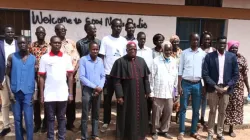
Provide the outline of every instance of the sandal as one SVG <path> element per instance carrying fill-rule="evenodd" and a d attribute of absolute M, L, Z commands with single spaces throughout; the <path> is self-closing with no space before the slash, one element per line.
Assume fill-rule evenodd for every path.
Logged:
<path fill-rule="evenodd" d="M 190 134 L 190 138 L 191 137 L 197 140 L 201 140 L 201 138 L 199 134 L 197 133 L 193 133 L 195 134 Z"/>

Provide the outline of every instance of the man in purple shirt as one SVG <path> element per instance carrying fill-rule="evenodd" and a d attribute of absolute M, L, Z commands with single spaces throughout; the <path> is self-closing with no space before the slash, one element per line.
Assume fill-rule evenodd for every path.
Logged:
<path fill-rule="evenodd" d="M 101 92 L 102 92 L 105 81 L 105 78 L 104 67 L 102 59 L 98 57 L 99 50 L 99 46 L 97 42 L 90 42 L 89 45 L 89 54 L 85 56 L 80 59 L 80 66 L 79 70 L 80 80 L 84 87 L 83 86 L 82 95 L 82 105 L 81 132 L 82 140 L 86 140 L 89 139 L 87 133 L 87 125 L 88 117 L 89 105 L 91 105 L 92 111 L 91 115 L 92 121 L 92 133 L 91 138 L 94 140 L 101 140 L 98 136 L 98 125 L 99 119 L 100 97 Z"/>

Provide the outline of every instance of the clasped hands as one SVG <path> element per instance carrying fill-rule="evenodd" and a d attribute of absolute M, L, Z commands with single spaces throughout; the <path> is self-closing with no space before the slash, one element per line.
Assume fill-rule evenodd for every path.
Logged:
<path fill-rule="evenodd" d="M 224 87 L 220 87 L 216 85 L 214 87 L 218 94 L 221 95 L 227 92 L 227 91 L 229 87 L 230 86 L 227 86 L 223 88 Z"/>
<path fill-rule="evenodd" d="M 93 92 L 93 96 L 97 96 L 101 94 L 102 90 L 102 88 L 98 87 L 96 87 Z"/>

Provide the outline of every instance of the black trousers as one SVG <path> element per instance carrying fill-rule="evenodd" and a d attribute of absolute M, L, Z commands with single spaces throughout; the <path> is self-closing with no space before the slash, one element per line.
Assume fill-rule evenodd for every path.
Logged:
<path fill-rule="evenodd" d="M 75 102 L 76 92 L 76 83 L 73 83 L 73 100 L 70 104 L 68 101 L 66 112 L 67 123 L 66 127 L 69 129 L 74 127 L 74 122 L 76 118 L 76 108 L 75 110 L 76 106 Z"/>
<path fill-rule="evenodd" d="M 47 119 L 46 114 L 46 110 L 44 106 L 44 118 L 42 122 L 41 115 L 41 106 L 39 98 L 40 100 L 40 89 L 38 85 L 37 90 L 38 94 L 37 96 L 38 100 L 35 101 L 33 105 L 34 115 L 34 125 L 37 127 L 41 127 L 41 123 L 43 125 L 42 127 L 46 128 L 46 121 Z"/>
<path fill-rule="evenodd" d="M 105 91 L 107 92 L 104 92 L 104 116 L 103 118 L 104 124 L 110 124 L 111 118 L 111 105 L 112 99 L 114 92 L 114 87 L 112 79 L 110 76 L 106 75 L 106 79 L 105 86 L 106 90 Z"/>
<path fill-rule="evenodd" d="M 46 113 L 47 115 L 47 127 L 48 125 L 47 134 L 47 139 L 50 140 L 54 140 L 54 131 L 55 115 L 58 123 L 58 139 L 61 140 L 65 140 L 66 129 L 65 126 L 66 125 L 65 120 L 65 114 L 67 106 L 67 101 L 55 101 L 53 102 L 45 102 L 45 107 L 47 111 Z"/>

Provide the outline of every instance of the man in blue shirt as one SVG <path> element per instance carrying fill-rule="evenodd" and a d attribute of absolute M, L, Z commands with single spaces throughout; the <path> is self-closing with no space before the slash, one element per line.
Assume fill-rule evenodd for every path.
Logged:
<path fill-rule="evenodd" d="M 105 78 L 104 67 L 102 59 L 98 57 L 99 50 L 99 46 L 97 42 L 90 42 L 89 45 L 89 55 L 83 56 L 80 60 L 80 66 L 79 70 L 81 83 L 85 86 L 84 87 L 82 91 L 82 116 L 81 123 L 82 121 L 81 130 L 82 140 L 86 140 L 89 139 L 87 133 L 87 125 L 88 117 L 89 105 L 92 105 L 92 111 L 91 115 L 92 123 L 92 134 L 91 136 L 93 140 L 100 140 L 98 136 L 98 125 L 99 119 L 100 97 L 101 92 L 102 92 L 105 81 Z"/>
<path fill-rule="evenodd" d="M 200 137 L 197 133 L 197 125 L 199 118 L 199 112 L 201 97 L 202 83 L 201 85 L 202 71 L 202 64 L 206 54 L 201 48 L 197 48 L 199 47 L 199 35 L 196 33 L 192 33 L 190 36 L 190 45 L 191 47 L 183 51 L 180 58 L 179 69 L 178 87 L 178 91 L 180 95 L 180 124 L 179 128 L 180 134 L 178 137 L 178 140 L 184 140 L 185 126 L 185 122 L 186 110 L 188 103 L 188 101 L 191 94 L 192 98 L 192 112 L 193 110 L 192 121 L 191 132 L 190 136 L 196 139 L 200 139 Z"/>
<path fill-rule="evenodd" d="M 6 77 L 8 89 L 8 91 L 10 98 L 11 103 L 12 101 L 12 106 L 14 117 L 15 130 L 16 140 L 23 140 L 22 120 L 23 116 L 22 117 L 22 112 L 24 112 L 25 125 L 27 130 L 27 140 L 33 140 L 33 94 L 35 90 L 35 76 L 36 60 L 35 56 L 29 54 L 28 47 L 28 43 L 25 37 L 24 36 L 20 36 L 17 40 L 19 51 L 9 55 L 7 61 Z"/>

